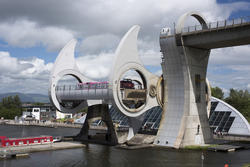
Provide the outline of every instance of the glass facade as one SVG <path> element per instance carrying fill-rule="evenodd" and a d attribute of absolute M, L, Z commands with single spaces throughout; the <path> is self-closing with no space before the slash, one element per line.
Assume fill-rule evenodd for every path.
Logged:
<path fill-rule="evenodd" d="M 231 106 L 225 102 L 221 100 L 214 97 L 212 97 L 211 100 L 211 107 L 209 119 L 209 124 L 214 133 L 220 133 L 232 135 L 246 135 L 250 136 L 250 126 L 248 122 L 241 113 Z"/>
<path fill-rule="evenodd" d="M 216 98 L 212 97 L 211 100 L 211 108 L 209 118 L 209 124 L 214 133 L 223 133 L 227 134 L 244 135 L 250 135 L 250 128 L 249 124 L 245 118 L 238 111 L 228 104 Z M 160 123 L 162 114 L 162 110 L 160 106 L 157 106 L 152 108 L 146 112 L 145 111 L 144 117 L 141 128 L 139 132 L 144 133 L 149 133 L 156 134 L 158 130 Z M 117 112 L 114 107 L 110 106 L 110 111 L 111 117 L 114 123 L 116 123 L 119 127 L 124 128 L 129 128 L 128 117 L 126 116 L 121 112 Z"/>
<path fill-rule="evenodd" d="M 156 106 L 158 107 L 154 107 L 149 110 L 145 112 L 144 117 L 141 128 L 140 128 L 139 132 L 142 133 L 147 133 L 156 134 L 158 130 L 160 123 L 162 112 L 162 110 L 160 106 Z M 129 127 L 128 118 L 127 116 L 120 112 L 117 112 L 113 106 L 111 106 L 109 112 L 110 110 L 110 114 L 113 121 L 113 123 L 118 124 L 118 127 L 123 128 L 127 128 Z"/>
<path fill-rule="evenodd" d="M 231 113 L 231 111 L 217 111 L 211 110 L 209 120 L 209 124 L 212 129 L 213 129 L 214 133 L 219 132 L 224 132 L 228 133 L 229 130 L 235 117 L 230 117 Z M 213 102 L 212 103 L 213 105 Z"/>
<path fill-rule="evenodd" d="M 118 124 L 119 127 L 129 127 L 128 121 L 128 117 L 122 113 L 121 112 L 117 112 L 113 106 L 111 106 L 110 111 L 109 109 L 111 117 L 113 122 L 114 123 Z"/>

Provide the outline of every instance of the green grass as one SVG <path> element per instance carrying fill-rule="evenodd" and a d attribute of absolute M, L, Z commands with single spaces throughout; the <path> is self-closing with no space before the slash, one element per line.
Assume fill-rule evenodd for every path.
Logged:
<path fill-rule="evenodd" d="M 250 167 L 250 163 L 249 164 L 245 164 L 241 167 Z"/>
<path fill-rule="evenodd" d="M 184 149 L 193 150 L 206 150 L 211 147 L 216 146 L 217 145 L 211 145 L 203 146 L 191 145 L 189 146 L 185 146 Z"/>

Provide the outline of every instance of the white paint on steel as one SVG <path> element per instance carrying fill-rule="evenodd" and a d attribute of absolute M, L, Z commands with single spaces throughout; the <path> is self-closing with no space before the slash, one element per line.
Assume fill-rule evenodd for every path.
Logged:
<path fill-rule="evenodd" d="M 184 28 L 184 24 L 188 17 L 192 16 L 196 18 L 198 20 L 202 27 L 202 29 L 208 29 L 207 22 L 205 18 L 203 17 L 201 13 L 192 11 L 193 12 L 189 12 L 182 15 L 179 19 L 176 26 L 176 34 L 182 33 L 182 29 Z"/>
<path fill-rule="evenodd" d="M 155 97 L 150 97 L 147 90 L 147 93 L 146 100 L 145 104 L 134 111 L 125 106 L 122 102 L 119 91 L 120 91 L 120 80 L 123 74 L 127 71 L 132 69 L 136 71 L 141 74 L 141 77 L 143 77 L 146 85 L 143 85 L 148 89 L 152 85 L 157 85 L 157 82 L 159 77 L 153 74 L 146 70 L 141 60 L 140 59 L 137 48 L 137 39 L 140 28 L 138 25 L 135 25 L 126 33 L 119 44 L 115 54 L 115 59 L 112 70 L 111 69 L 112 73 L 110 76 L 110 82 L 113 86 L 112 90 L 113 94 L 113 105 L 117 107 L 121 112 L 130 117 L 136 117 L 140 115 L 149 109 L 155 106 L 159 105 Z"/>
<path fill-rule="evenodd" d="M 77 40 L 73 39 L 68 43 L 67 43 L 65 47 L 61 50 L 56 60 L 51 73 L 50 78 L 49 97 L 51 101 L 54 105 L 59 111 L 68 113 L 69 112 L 74 112 L 87 106 L 87 102 L 85 101 L 84 101 L 75 108 L 73 109 L 68 109 L 62 106 L 59 102 L 56 96 L 56 87 L 58 82 L 63 76 L 67 75 L 71 75 L 75 77 L 79 82 L 82 82 L 91 81 L 91 80 L 85 77 L 80 73 L 75 61 L 74 53 L 75 47 Z"/>

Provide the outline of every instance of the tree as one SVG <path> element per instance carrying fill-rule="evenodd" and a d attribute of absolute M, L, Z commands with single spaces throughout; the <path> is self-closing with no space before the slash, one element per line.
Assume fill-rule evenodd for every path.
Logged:
<path fill-rule="evenodd" d="M 15 116 L 21 116 L 22 114 L 22 108 L 20 99 L 18 95 L 17 95 L 13 97 L 11 96 L 10 96 L 3 98 L 1 103 L 0 104 L 0 117 L 4 117 L 6 119 L 14 119 Z"/>
<path fill-rule="evenodd" d="M 219 99 L 223 99 L 222 100 L 224 99 L 224 94 L 221 88 L 217 87 L 212 88 L 214 87 L 211 88 L 211 93 L 213 97 L 215 97 Z"/>
<path fill-rule="evenodd" d="M 40 102 L 36 102 L 34 103 L 33 104 L 33 105 L 42 106 L 45 104 Z"/>
<path fill-rule="evenodd" d="M 15 95 L 13 98 L 13 102 L 16 107 L 21 108 L 22 104 L 20 99 L 18 95 Z"/>
<path fill-rule="evenodd" d="M 250 121 L 250 95 L 248 91 L 249 90 L 242 90 L 230 89 L 230 92 L 229 97 L 228 97 L 224 100 L 229 104 L 231 105 L 243 114 L 245 118 L 249 121 Z"/>

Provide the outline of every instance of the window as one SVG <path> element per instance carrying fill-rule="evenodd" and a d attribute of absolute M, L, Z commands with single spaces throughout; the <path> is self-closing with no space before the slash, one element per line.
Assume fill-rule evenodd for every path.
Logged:
<path fill-rule="evenodd" d="M 211 106 L 210 113 L 209 117 L 211 117 L 214 111 L 218 104 L 218 102 L 211 102 Z"/>
<path fill-rule="evenodd" d="M 220 112 L 213 112 L 213 113 L 210 117 L 209 121 L 209 125 L 211 126 L 215 123 L 214 122 L 216 119 L 219 113 Z"/>
<path fill-rule="evenodd" d="M 236 117 L 230 117 L 225 125 L 224 130 L 223 128 L 223 132 L 228 132 L 235 118 Z"/>
<path fill-rule="evenodd" d="M 213 125 L 216 126 L 218 126 L 220 123 L 224 114 L 226 113 L 224 112 L 219 112 L 219 114 L 216 119 Z"/>
<path fill-rule="evenodd" d="M 231 113 L 232 112 L 226 112 L 223 117 L 221 121 L 217 130 L 217 131 L 221 131 L 220 132 L 224 129 L 223 128 L 225 125 L 227 121 L 228 120 Z"/>
<path fill-rule="evenodd" d="M 41 112 L 46 112 L 46 109 L 41 109 Z"/>

